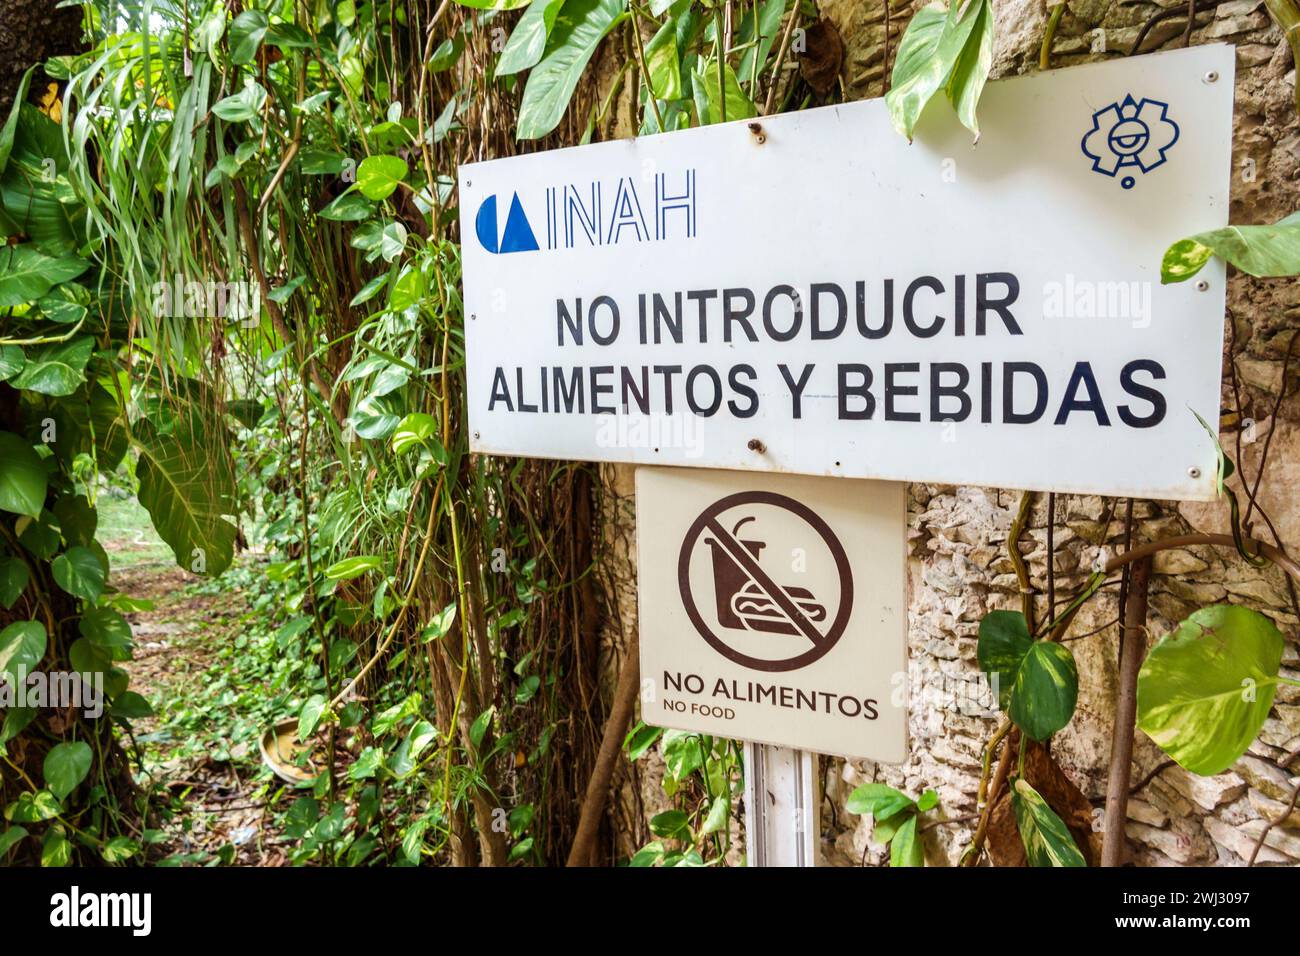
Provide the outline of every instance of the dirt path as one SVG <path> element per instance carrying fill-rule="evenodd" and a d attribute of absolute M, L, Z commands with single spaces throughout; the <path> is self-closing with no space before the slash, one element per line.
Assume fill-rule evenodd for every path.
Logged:
<path fill-rule="evenodd" d="M 251 613 L 245 594 L 235 589 L 199 585 L 170 562 L 153 561 L 132 565 L 130 553 L 116 553 L 113 585 L 132 598 L 151 602 L 153 607 L 128 614 L 135 637 L 135 659 L 123 665 L 131 675 L 131 687 L 152 703 L 155 715 L 133 722 L 135 750 L 143 759 L 143 773 L 137 772 L 141 787 L 151 792 L 161 831 L 155 850 L 159 859 L 182 865 L 228 864 L 274 866 L 285 863 L 285 854 L 273 829 L 268 797 L 278 790 L 262 767 L 257 746 L 257 724 L 243 715 L 248 697 L 259 689 L 245 686 L 237 656 L 242 624 Z"/>

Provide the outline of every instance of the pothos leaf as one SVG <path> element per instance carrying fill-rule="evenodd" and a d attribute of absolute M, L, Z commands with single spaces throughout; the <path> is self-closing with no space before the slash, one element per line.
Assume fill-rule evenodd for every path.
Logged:
<path fill-rule="evenodd" d="M 1164 254 L 1161 267 L 1161 281 L 1166 284 L 1190 279 L 1200 271 L 1213 255 L 1217 255 L 1249 275 L 1261 277 L 1282 277 L 1300 274 L 1300 211 L 1270 225 L 1229 226 L 1197 234 L 1173 243 Z"/>
<path fill-rule="evenodd" d="M 1064 823 L 1035 789 L 1023 779 L 1016 779 L 1011 795 L 1014 813 L 1029 864 L 1035 867 L 1086 867 L 1086 862 Z"/>
<path fill-rule="evenodd" d="M 626 0 L 567 0 L 556 19 L 543 57 L 529 75 L 520 107 L 517 131 L 518 139 L 537 139 L 553 131 L 563 116 L 579 80 L 600 41 L 625 16 Z"/>
<path fill-rule="evenodd" d="M 1182 766 L 1200 775 L 1214 775 L 1227 769 L 1246 751 L 1264 725 L 1274 700 L 1284 641 L 1274 622 L 1258 612 L 1241 606 L 1221 605 L 1199 609 L 1151 649 L 1139 672 L 1137 692 L 1137 726 Z"/>
<path fill-rule="evenodd" d="M 1078 685 L 1076 665 L 1071 651 L 1061 644 L 1047 641 L 1037 641 L 1027 652 L 1016 675 L 1008 714 L 1016 725 L 1034 740 L 1043 741 L 1068 724 L 1074 712 L 1077 700 Z"/>
<path fill-rule="evenodd" d="M 564 0 L 533 0 L 519 20 L 509 38 L 499 60 L 495 71 L 497 76 L 511 75 L 533 67 L 540 61 L 545 50 L 547 41 Z"/>
<path fill-rule="evenodd" d="M 41 513 L 46 495 L 48 479 L 46 468 L 40 456 L 26 440 L 10 432 L 0 432 L 0 510 L 37 518 Z"/>

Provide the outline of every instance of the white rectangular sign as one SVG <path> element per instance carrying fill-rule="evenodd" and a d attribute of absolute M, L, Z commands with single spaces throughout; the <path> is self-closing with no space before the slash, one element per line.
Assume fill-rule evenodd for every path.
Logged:
<path fill-rule="evenodd" d="M 1169 498 L 1211 498 L 1217 459 L 1193 411 L 1214 424 L 1219 410 L 1225 269 L 1216 259 L 1193 282 L 1159 284 L 1161 254 L 1175 239 L 1227 224 L 1234 62 L 1232 47 L 1217 45 L 1084 66 L 990 83 L 980 104 L 981 138 L 976 146 L 940 98 L 926 111 L 912 145 L 892 130 L 884 102 L 876 100 L 462 166 L 459 174 L 472 450 L 500 454 L 730 468 Z"/>
<path fill-rule="evenodd" d="M 906 758 L 905 509 L 904 484 L 677 468 L 639 468 L 636 487 L 642 718 L 647 724 L 896 764 Z"/>

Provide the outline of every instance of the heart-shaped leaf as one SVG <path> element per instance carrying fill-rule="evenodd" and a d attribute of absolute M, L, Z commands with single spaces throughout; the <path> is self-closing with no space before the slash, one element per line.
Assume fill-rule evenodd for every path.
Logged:
<path fill-rule="evenodd" d="M 1284 641 L 1274 622 L 1258 612 L 1240 606 L 1220 605 L 1198 610 L 1151 649 L 1139 672 L 1137 692 L 1137 726 L 1180 765 L 1200 775 L 1216 775 L 1235 763 L 1256 738 L 1273 704 Z"/>
<path fill-rule="evenodd" d="M 66 342 L 53 343 L 28 352 L 23 370 L 10 382 L 14 388 L 23 389 L 55 397 L 72 395 L 84 383 L 86 366 L 93 352 L 94 340 L 88 336 L 81 336 Z"/>
<path fill-rule="evenodd" d="M 1018 612 L 999 610 L 988 613 L 980 623 L 977 655 L 980 666 L 997 690 L 1000 709 L 1007 713 L 1020 729 L 1036 740 L 1045 740 L 1068 723 L 1075 709 L 1078 685 L 1074 658 L 1068 648 L 1053 642 L 1035 641 L 1029 633 L 1024 617 Z"/>
<path fill-rule="evenodd" d="M 52 563 L 51 570 L 56 583 L 66 592 L 91 604 L 97 601 L 104 588 L 106 577 L 104 569 L 95 553 L 88 548 L 77 546 L 56 557 Z"/>
<path fill-rule="evenodd" d="M 66 798 L 85 779 L 91 768 L 93 756 L 90 746 L 81 740 L 59 744 L 50 749 L 44 760 L 43 769 L 46 786 L 60 801 Z"/>
<path fill-rule="evenodd" d="M 399 157 L 391 155 L 376 155 L 364 159 L 357 170 L 357 186 L 361 193 L 369 199 L 377 201 L 388 198 L 397 188 L 409 171 L 407 163 Z"/>
<path fill-rule="evenodd" d="M 230 54 L 231 62 L 237 65 L 245 65 L 252 62 L 269 27 L 269 21 L 266 13 L 256 10 L 245 10 L 236 17 L 230 27 Z"/>
<path fill-rule="evenodd" d="M 47 645 L 47 635 L 44 625 L 37 620 L 15 622 L 4 628 L 0 633 L 0 676 L 12 683 L 20 669 L 25 673 L 32 671 L 44 657 Z"/>
<path fill-rule="evenodd" d="M 40 456 L 26 440 L 10 432 L 0 432 L 0 510 L 36 518 L 40 516 L 46 495 L 48 475 Z"/>
<path fill-rule="evenodd" d="M 915 802 L 905 794 L 892 787 L 877 783 L 867 783 L 855 789 L 850 796 L 846 805 L 848 812 L 858 814 L 870 814 L 877 820 L 882 820 L 892 816 L 902 810 L 916 806 Z"/>
<path fill-rule="evenodd" d="M 1076 665 L 1071 651 L 1059 643 L 1038 641 L 1028 650 L 1016 675 L 1008 714 L 1016 725 L 1034 740 L 1043 741 L 1068 724 L 1074 712 L 1077 700 L 1078 684 Z"/>

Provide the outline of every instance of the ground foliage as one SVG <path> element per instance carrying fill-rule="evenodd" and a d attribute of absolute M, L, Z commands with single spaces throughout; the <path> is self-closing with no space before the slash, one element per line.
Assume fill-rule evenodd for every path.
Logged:
<path fill-rule="evenodd" d="M 54 58 L 25 76 L 0 137 L 0 513 L 0 667 L 104 673 L 109 706 L 99 719 L 54 706 L 8 710 L 0 734 L 1 859 L 23 863 L 238 862 L 238 840 L 194 851 L 192 809 L 166 778 L 200 759 L 255 771 L 254 798 L 272 813 L 284 862 L 365 865 L 552 863 L 566 858 L 604 723 L 593 523 L 593 471 L 588 465 L 470 456 L 464 405 L 464 347 L 454 175 L 458 163 L 538 148 L 735 120 L 839 100 L 837 36 L 807 0 L 724 2 L 597 0 L 244 0 L 97 0 L 82 6 L 86 52 Z M 1014 821 L 1030 864 L 1087 863 L 1051 794 L 1036 790 L 1024 758 L 1072 719 L 1078 679 L 1064 636 L 1078 607 L 1129 566 L 1131 553 L 1100 569 L 1072 601 L 1037 622 L 1015 528 L 1009 545 L 1027 595 L 1022 610 L 993 612 L 980 627 L 980 665 L 999 676 L 1007 718 L 988 745 L 978 830 L 966 861 L 979 860 L 995 803 Z M 1179 762 L 1207 774 L 1229 764 L 1254 740 L 1277 682 L 1279 635 L 1269 620 L 1243 607 L 1202 609 L 1152 651 L 1139 683 L 1139 725 Z M 106 494 L 132 491 L 182 572 L 227 602 L 236 622 L 192 689 L 152 704 L 131 688 L 132 626 L 150 608 L 118 587 L 96 527 Z M 653 816 L 634 865 L 701 865 L 733 860 L 741 758 L 735 743 L 634 725 L 624 745 L 631 760 L 659 751 L 672 808 Z M 989 0 L 923 7 L 895 50 L 888 106 L 898 132 L 910 136 L 927 102 L 941 93 L 974 136 L 996 28 Z M 1189 278 L 1214 254 L 1255 275 L 1299 272 L 1294 218 L 1172 240 L 1162 268 L 1166 282 Z M 871 814 L 896 866 L 922 863 L 921 834 L 940 810 L 934 790 L 912 797 L 872 784 L 854 794 L 849 810 Z M 243 751 L 273 727 L 289 727 L 307 783 L 285 785 Z M 1295 569 L 1279 540 L 1270 550 L 1248 540 L 1230 496 L 1240 559 Z M 1238 701 L 1222 689 L 1245 679 L 1259 692 Z M 596 858 L 620 863 L 610 841 Z"/>

